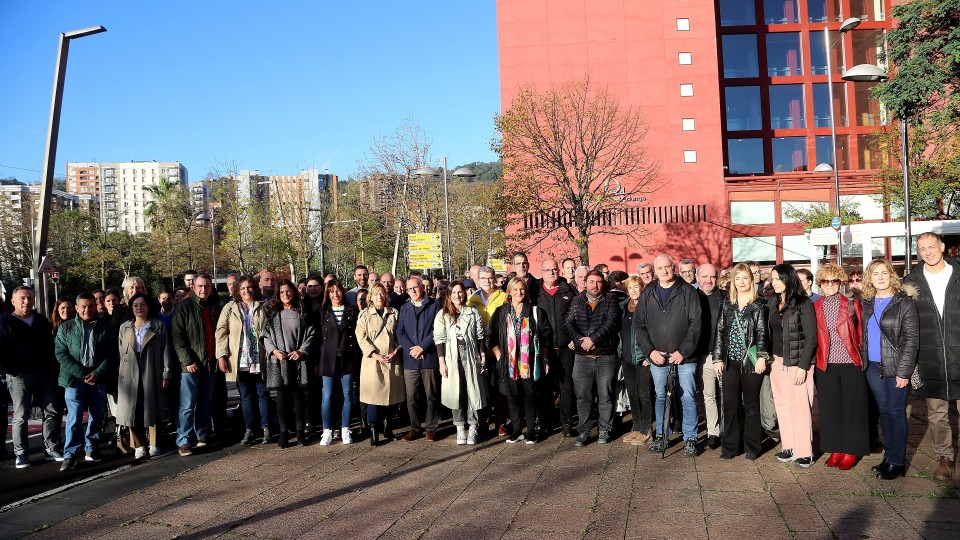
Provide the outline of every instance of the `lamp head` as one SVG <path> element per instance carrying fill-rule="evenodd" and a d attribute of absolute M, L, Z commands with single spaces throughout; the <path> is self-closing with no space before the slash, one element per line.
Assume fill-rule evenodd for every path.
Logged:
<path fill-rule="evenodd" d="M 843 72 L 841 79 L 845 81 L 860 82 L 881 82 L 886 81 L 889 77 L 888 73 L 883 69 L 875 65 L 869 64 L 859 64 Z"/>
<path fill-rule="evenodd" d="M 456 177 L 467 178 L 471 178 L 476 176 L 476 173 L 471 169 L 467 167 L 461 167 L 452 172 L 452 175 Z"/>
<path fill-rule="evenodd" d="M 851 17 L 842 22 L 839 32 L 844 33 L 854 29 L 862 23 L 861 19 L 855 17 Z"/>

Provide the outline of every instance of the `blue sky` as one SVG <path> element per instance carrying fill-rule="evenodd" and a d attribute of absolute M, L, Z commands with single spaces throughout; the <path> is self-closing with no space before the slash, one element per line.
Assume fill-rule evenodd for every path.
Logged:
<path fill-rule="evenodd" d="M 345 177 L 355 173 L 375 134 L 393 132 L 407 116 L 417 120 L 433 141 L 433 158 L 449 155 L 450 165 L 497 159 L 488 146 L 494 132 L 492 118 L 500 109 L 494 0 L 444 1 L 206 1 L 166 0 L 161 2 L 0 0 L 0 178 L 14 176 L 25 181 L 40 180 L 59 32 L 103 24 L 108 32 L 79 39 L 71 43 L 55 175 L 63 176 L 66 161 L 181 160 L 194 182 L 222 164 L 236 162 L 239 168 L 286 175 L 311 165 Z"/>

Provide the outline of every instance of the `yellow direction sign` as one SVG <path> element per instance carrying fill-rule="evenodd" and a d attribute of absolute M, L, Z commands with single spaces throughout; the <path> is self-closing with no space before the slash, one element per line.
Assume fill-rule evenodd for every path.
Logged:
<path fill-rule="evenodd" d="M 438 263 L 438 264 L 442 262 L 442 255 L 439 253 L 428 252 L 430 253 L 411 253 L 409 256 L 409 260 L 411 263 L 416 262 L 434 262 Z"/>
<path fill-rule="evenodd" d="M 504 259 L 489 259 L 489 265 L 497 272 L 507 272 L 506 264 Z"/>
<path fill-rule="evenodd" d="M 442 251 L 442 247 L 441 243 L 437 242 L 418 242 L 416 243 L 410 243 L 409 249 L 411 253 L 434 252 L 438 252 L 438 253 Z"/>
<path fill-rule="evenodd" d="M 416 234 L 408 234 L 408 241 L 411 245 L 415 243 L 440 243 L 440 233 L 418 233 Z"/>
<path fill-rule="evenodd" d="M 437 269 L 442 267 L 442 263 L 438 261 L 432 262 L 410 262 L 409 268 L 415 270 L 422 270 Z"/>

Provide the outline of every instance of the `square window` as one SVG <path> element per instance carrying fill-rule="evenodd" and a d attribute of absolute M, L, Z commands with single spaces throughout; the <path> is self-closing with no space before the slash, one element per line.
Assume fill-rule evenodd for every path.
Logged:
<path fill-rule="evenodd" d="M 682 131 L 695 131 L 695 119 L 691 118 L 682 118 Z"/>
<path fill-rule="evenodd" d="M 677 31 L 690 31 L 690 20 L 687 18 L 677 18 Z"/>
<path fill-rule="evenodd" d="M 694 150 L 684 150 L 683 155 L 684 153 L 684 163 L 697 163 L 697 152 Z"/>
<path fill-rule="evenodd" d="M 694 95 L 693 83 L 680 84 L 680 97 L 690 97 Z"/>
<path fill-rule="evenodd" d="M 692 53 L 688 52 L 680 52 L 678 55 L 679 65 L 692 65 Z"/>

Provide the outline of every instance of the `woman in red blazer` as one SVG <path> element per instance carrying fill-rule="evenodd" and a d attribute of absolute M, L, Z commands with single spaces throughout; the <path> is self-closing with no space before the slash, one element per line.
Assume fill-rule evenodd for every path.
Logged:
<path fill-rule="evenodd" d="M 861 336 L 861 307 L 859 301 L 840 294 L 840 287 L 847 282 L 847 274 L 836 264 L 827 264 L 817 269 L 816 282 L 824 295 L 814 303 L 817 320 L 817 342 L 815 382 L 819 399 L 820 423 L 820 445 L 823 452 L 831 454 L 826 462 L 827 466 L 845 470 L 851 469 L 859 458 L 869 453 L 868 419 L 868 388 L 860 356 Z"/>

